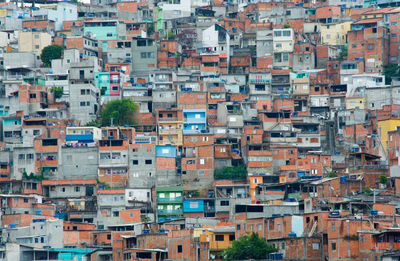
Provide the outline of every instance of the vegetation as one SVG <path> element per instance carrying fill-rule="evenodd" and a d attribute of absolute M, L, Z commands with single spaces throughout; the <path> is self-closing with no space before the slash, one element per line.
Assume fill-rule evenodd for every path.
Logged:
<path fill-rule="evenodd" d="M 379 178 L 379 182 L 382 184 L 387 184 L 387 177 L 385 175 L 381 175 Z"/>
<path fill-rule="evenodd" d="M 28 176 L 27 172 L 23 172 L 22 177 L 23 179 L 34 180 L 41 181 L 45 179 L 43 173 L 39 174 L 41 175 L 36 175 L 33 173 L 31 172 Z"/>
<path fill-rule="evenodd" d="M 399 65 L 391 63 L 388 63 L 388 64 L 384 66 L 385 84 L 389 85 L 390 84 L 391 84 L 393 76 L 394 77 L 400 77 L 400 69 Z"/>
<path fill-rule="evenodd" d="M 345 240 L 350 240 L 348 241 L 354 240 L 358 240 L 359 239 L 358 235 L 346 235 L 342 238 Z"/>
<path fill-rule="evenodd" d="M 86 123 L 85 126 L 88 127 L 101 127 L 101 122 L 97 120 L 93 120 L 91 121 Z"/>
<path fill-rule="evenodd" d="M 51 61 L 54 59 L 59 59 L 62 57 L 63 53 L 63 47 L 59 45 L 53 44 L 54 45 L 45 46 L 47 47 L 43 48 L 41 55 L 41 59 L 44 67 L 51 67 Z"/>
<path fill-rule="evenodd" d="M 164 39 L 169 40 L 175 40 L 175 35 L 172 31 L 168 30 L 164 35 Z"/>
<path fill-rule="evenodd" d="M 155 24 L 151 23 L 147 26 L 147 35 L 149 36 L 153 35 L 155 31 L 154 25 Z"/>
<path fill-rule="evenodd" d="M 279 251 L 266 242 L 265 238 L 259 237 L 258 233 L 252 233 L 250 236 L 246 235 L 241 237 L 237 240 L 233 241 L 232 246 L 223 252 L 224 260 L 233 260 L 264 259 L 269 259 L 269 254 Z"/>
<path fill-rule="evenodd" d="M 240 179 L 246 179 L 247 175 L 247 171 L 245 167 L 244 166 L 241 166 L 237 167 L 225 167 L 221 169 L 215 171 L 214 178 L 217 180 L 227 179 L 231 180 Z"/>
<path fill-rule="evenodd" d="M 327 175 L 326 177 L 331 178 L 338 177 L 338 174 L 336 172 L 332 171 L 330 171 Z"/>
<path fill-rule="evenodd" d="M 368 187 L 366 187 L 365 189 L 364 187 L 363 194 L 368 195 L 372 195 L 372 190 Z"/>
<path fill-rule="evenodd" d="M 348 52 L 347 50 L 342 50 L 340 53 L 340 58 L 343 59 L 347 58 Z"/>
<path fill-rule="evenodd" d="M 133 125 L 136 123 L 135 119 L 137 107 L 138 107 L 134 102 L 129 99 L 119 99 L 121 100 L 116 100 L 108 102 L 101 113 L 101 126 L 122 125 Z"/>
<path fill-rule="evenodd" d="M 141 215 L 141 222 L 150 222 L 151 220 L 148 216 L 144 215 Z"/>
<path fill-rule="evenodd" d="M 57 99 L 61 98 L 63 94 L 64 94 L 63 89 L 62 87 L 55 87 L 51 88 L 51 93 L 53 93 L 55 98 L 56 99 Z"/>

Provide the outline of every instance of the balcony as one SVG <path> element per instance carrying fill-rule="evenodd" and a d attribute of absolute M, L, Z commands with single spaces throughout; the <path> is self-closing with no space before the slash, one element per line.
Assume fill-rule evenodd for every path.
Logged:
<path fill-rule="evenodd" d="M 183 122 L 186 123 L 190 124 L 191 123 L 195 124 L 198 123 L 205 123 L 206 121 L 205 115 L 201 115 L 203 116 L 199 118 L 191 117 L 184 117 L 184 118 Z"/>
<path fill-rule="evenodd" d="M 183 197 L 167 198 L 162 198 L 158 197 L 157 200 L 158 203 L 178 203 L 183 202 Z"/>
<path fill-rule="evenodd" d="M 398 242 L 392 242 L 394 243 L 386 242 L 376 242 L 375 245 L 376 243 L 376 248 L 380 250 L 400 250 L 400 243 Z"/>
<path fill-rule="evenodd" d="M 41 164 L 43 167 L 46 166 L 58 166 L 58 161 L 56 160 L 43 160 Z"/>
<path fill-rule="evenodd" d="M 67 141 L 80 140 L 93 140 L 93 134 L 68 134 L 66 135 L 66 139 Z"/>
<path fill-rule="evenodd" d="M 163 210 L 158 209 L 158 215 L 183 215 L 183 210 L 181 209 L 177 209 L 173 210 L 161 209 Z"/>
<path fill-rule="evenodd" d="M 164 135 L 177 135 L 182 133 L 182 130 L 180 129 L 161 129 L 160 127 L 159 132 L 160 135 L 166 134 Z"/>
<path fill-rule="evenodd" d="M 178 117 L 170 117 L 166 118 L 159 118 L 158 120 L 162 122 L 175 121 L 179 120 L 176 118 Z"/>

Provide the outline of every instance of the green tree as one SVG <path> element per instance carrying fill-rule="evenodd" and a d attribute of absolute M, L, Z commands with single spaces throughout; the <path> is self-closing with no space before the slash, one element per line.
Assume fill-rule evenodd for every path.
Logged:
<path fill-rule="evenodd" d="M 43 63 L 44 67 L 51 67 L 51 61 L 54 59 L 58 59 L 62 57 L 63 53 L 63 47 L 59 45 L 53 44 L 54 45 L 45 46 L 47 47 L 43 48 L 41 55 L 41 59 Z"/>
<path fill-rule="evenodd" d="M 62 87 L 53 87 L 52 86 L 51 91 L 54 95 L 54 96 L 56 99 L 61 98 L 63 94 L 64 94 L 63 89 Z"/>
<path fill-rule="evenodd" d="M 269 258 L 269 254 L 279 250 L 267 243 L 265 239 L 261 237 L 256 233 L 252 233 L 250 236 L 246 235 L 241 237 L 237 240 L 233 241 L 232 246 L 223 252 L 224 260 L 238 260 L 259 259 L 265 259 Z"/>
<path fill-rule="evenodd" d="M 338 177 L 337 173 L 333 171 L 332 171 L 328 173 L 326 177 L 331 178 Z"/>
<path fill-rule="evenodd" d="M 85 126 L 88 127 L 101 127 L 101 122 L 97 120 L 93 120 L 91 121 L 86 123 Z"/>
<path fill-rule="evenodd" d="M 116 125 L 135 125 L 135 118 L 136 114 L 137 106 L 134 102 L 129 99 L 118 99 L 120 100 L 115 100 L 107 103 L 101 113 L 101 126 L 110 126 L 111 124 Z"/>
<path fill-rule="evenodd" d="M 149 25 L 148 23 L 147 30 L 147 35 L 149 36 L 153 35 L 155 31 L 154 25 L 155 24 L 151 23 Z"/>
<path fill-rule="evenodd" d="M 348 52 L 348 51 L 344 49 L 344 51 L 343 49 L 340 53 L 340 58 L 343 59 L 347 58 Z"/>
<path fill-rule="evenodd" d="M 379 178 L 379 182 L 382 184 L 387 184 L 387 177 L 385 175 L 381 175 Z"/>
<path fill-rule="evenodd" d="M 175 40 L 175 36 L 173 32 L 169 30 L 164 34 L 164 39 L 169 40 Z"/>
<path fill-rule="evenodd" d="M 216 170 L 214 176 L 214 177 L 216 180 L 227 179 L 231 180 L 238 179 L 246 179 L 247 175 L 247 171 L 245 167 L 244 166 L 240 166 L 238 167 L 225 167 L 221 169 Z"/>
<path fill-rule="evenodd" d="M 388 64 L 384 66 L 385 84 L 391 84 L 392 80 L 392 77 L 399 77 L 400 75 L 400 69 L 399 65 L 391 63 L 388 63 Z"/>

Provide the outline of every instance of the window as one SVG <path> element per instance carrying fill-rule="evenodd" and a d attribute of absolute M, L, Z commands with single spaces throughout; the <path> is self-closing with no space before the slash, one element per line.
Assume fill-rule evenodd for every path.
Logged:
<path fill-rule="evenodd" d="M 332 243 L 331 245 L 332 251 L 336 251 L 336 243 Z"/>
<path fill-rule="evenodd" d="M 133 160 L 132 164 L 133 162 L 133 165 L 138 165 L 138 160 Z"/>
<path fill-rule="evenodd" d="M 312 243 L 312 249 L 315 250 L 319 250 L 319 243 Z"/>
<path fill-rule="evenodd" d="M 376 47 L 375 46 L 374 44 L 368 44 L 368 50 L 372 50 Z"/>
<path fill-rule="evenodd" d="M 81 95 L 85 95 L 85 89 L 81 89 Z"/>
<path fill-rule="evenodd" d="M 332 224 L 331 226 L 331 230 L 334 231 L 335 231 L 335 224 Z"/>
<path fill-rule="evenodd" d="M 145 164 L 147 165 L 151 165 L 152 164 L 152 160 L 145 160 Z"/>
<path fill-rule="evenodd" d="M 289 37 L 291 36 L 291 31 L 290 30 L 286 30 L 282 32 L 283 37 L 284 36 Z"/>
<path fill-rule="evenodd" d="M 215 240 L 218 241 L 224 241 L 224 235 L 215 235 Z"/>
<path fill-rule="evenodd" d="M 80 106 L 83 106 L 81 107 L 86 106 L 86 102 L 80 102 Z"/>
<path fill-rule="evenodd" d="M 289 54 L 287 53 L 283 53 L 282 56 L 282 61 L 288 61 L 289 59 Z"/>
<path fill-rule="evenodd" d="M 238 232 L 239 230 L 240 232 L 241 227 L 239 223 L 236 228 Z"/>
<path fill-rule="evenodd" d="M 65 192 L 65 187 L 61 187 L 60 190 L 61 192 Z"/>
<path fill-rule="evenodd" d="M 262 224 L 259 224 L 258 226 L 258 230 L 261 231 L 262 231 Z"/>
<path fill-rule="evenodd" d="M 254 231 L 254 227 L 253 223 L 250 227 L 250 230 L 253 231 Z"/>
<path fill-rule="evenodd" d="M 229 201 L 227 200 L 223 200 L 220 202 L 220 206 L 229 206 Z"/>
<path fill-rule="evenodd" d="M 281 224 L 277 224 L 277 231 L 280 232 L 281 230 Z"/>
<path fill-rule="evenodd" d="M 205 164 L 205 160 L 204 159 L 200 159 L 200 164 L 203 165 Z"/>
<path fill-rule="evenodd" d="M 208 137 L 203 137 L 203 141 L 208 141 Z"/>
<path fill-rule="evenodd" d="M 178 253 L 182 253 L 183 249 L 182 245 L 177 245 L 177 251 Z"/>
<path fill-rule="evenodd" d="M 26 198 L 24 198 L 24 203 L 28 203 L 28 199 Z"/>
<path fill-rule="evenodd" d="M 112 37 L 114 35 L 111 33 L 107 33 L 107 37 Z"/>
<path fill-rule="evenodd" d="M 391 34 L 392 39 L 393 38 L 396 38 L 396 34 Z"/>
<path fill-rule="evenodd" d="M 119 217 L 119 211 L 113 211 L 113 216 L 115 217 Z"/>
<path fill-rule="evenodd" d="M 235 239 L 235 235 L 229 235 L 229 241 L 234 241 Z"/>
<path fill-rule="evenodd" d="M 377 28 L 372 28 L 372 33 L 377 33 Z"/>
<path fill-rule="evenodd" d="M 80 192 L 80 187 L 78 186 L 75 187 L 75 192 Z"/>
<path fill-rule="evenodd" d="M 37 33 L 34 37 L 35 39 L 39 39 L 39 35 Z"/>
<path fill-rule="evenodd" d="M 29 94 L 29 98 L 33 99 L 36 98 L 36 94 Z"/>
<path fill-rule="evenodd" d="M 35 45 L 35 49 L 39 49 L 39 45 Z"/>
<path fill-rule="evenodd" d="M 285 242 L 282 242 L 281 245 L 281 249 L 285 249 Z"/>

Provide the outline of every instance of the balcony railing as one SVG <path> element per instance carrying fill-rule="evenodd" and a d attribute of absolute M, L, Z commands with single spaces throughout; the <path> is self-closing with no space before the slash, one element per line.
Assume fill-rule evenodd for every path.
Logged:
<path fill-rule="evenodd" d="M 181 202 L 183 201 L 183 197 L 167 198 L 159 198 L 158 196 L 157 201 L 160 202 Z"/>
<path fill-rule="evenodd" d="M 168 210 L 164 209 L 160 210 L 159 208 L 158 213 L 160 215 L 181 215 L 183 214 L 183 210 L 182 209 Z"/>
<path fill-rule="evenodd" d="M 178 120 L 177 117 L 169 117 L 167 118 L 160 118 L 157 120 L 162 121 L 177 121 Z"/>

